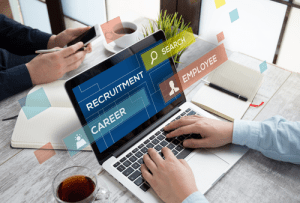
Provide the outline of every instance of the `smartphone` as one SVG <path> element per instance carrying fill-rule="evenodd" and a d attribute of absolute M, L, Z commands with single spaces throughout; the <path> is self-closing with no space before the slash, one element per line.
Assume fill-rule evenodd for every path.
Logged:
<path fill-rule="evenodd" d="M 75 44 L 81 41 L 82 42 L 84 43 L 84 46 L 86 46 L 93 41 L 98 38 L 101 34 L 100 30 L 100 26 L 101 25 L 97 24 L 95 25 L 87 31 L 79 36 L 75 39 L 68 43 L 67 46 L 70 46 Z"/>

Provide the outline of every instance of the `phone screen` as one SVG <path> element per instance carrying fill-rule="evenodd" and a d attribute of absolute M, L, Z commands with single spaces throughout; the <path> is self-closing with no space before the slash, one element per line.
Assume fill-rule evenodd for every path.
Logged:
<path fill-rule="evenodd" d="M 84 44 L 89 41 L 96 36 L 96 34 L 95 27 L 93 27 L 87 31 L 86 32 L 82 34 L 78 37 L 67 44 L 67 46 L 70 46 L 76 44 L 77 42 L 81 42 L 80 41 L 84 43 Z"/>

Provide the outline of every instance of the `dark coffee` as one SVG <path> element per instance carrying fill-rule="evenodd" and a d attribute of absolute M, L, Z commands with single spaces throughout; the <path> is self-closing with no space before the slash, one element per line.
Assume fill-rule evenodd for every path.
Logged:
<path fill-rule="evenodd" d="M 133 34 L 131 33 L 135 32 L 135 30 L 131 28 L 121 28 L 116 30 L 115 29 L 115 33 L 120 34 Z"/>
<path fill-rule="evenodd" d="M 57 196 L 62 200 L 66 202 L 77 202 L 83 200 L 88 197 L 94 192 L 95 188 L 95 184 L 93 180 L 88 177 L 81 175 L 76 175 L 70 177 L 66 179 L 61 183 L 60 184 L 57 189 Z"/>

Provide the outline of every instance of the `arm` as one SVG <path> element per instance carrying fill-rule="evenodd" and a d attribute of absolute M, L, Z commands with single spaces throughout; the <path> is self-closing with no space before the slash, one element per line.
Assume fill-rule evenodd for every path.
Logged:
<path fill-rule="evenodd" d="M 160 151 L 163 153 L 164 159 L 152 148 L 148 149 L 148 154 L 144 155 L 143 159 L 145 164 L 141 164 L 141 170 L 143 178 L 148 182 L 157 194 L 164 202 L 169 203 L 208 203 L 204 196 L 199 192 L 198 192 L 193 173 L 191 169 L 185 160 L 181 159 L 177 159 L 173 153 L 169 148 L 165 147 Z M 151 172 L 150 174 L 149 169 Z"/>
<path fill-rule="evenodd" d="M 202 139 L 189 139 L 184 141 L 183 146 L 190 148 L 212 148 L 222 146 L 231 143 L 248 146 L 250 148 L 260 151 L 266 156 L 273 159 L 299 164 L 300 164 L 300 122 L 290 122 L 279 116 L 273 117 L 262 122 L 248 121 L 235 121 L 234 123 L 211 119 L 199 116 L 186 116 L 179 120 L 173 122 L 164 128 L 167 132 L 172 129 L 176 129 L 167 135 L 168 138 L 179 136 L 183 134 L 188 134 L 192 133 L 201 134 Z"/>
<path fill-rule="evenodd" d="M 233 138 L 232 143 L 241 145 L 245 145 L 251 148 L 259 151 L 263 154 L 268 157 L 276 160 L 300 164 L 300 122 L 294 122 L 286 121 L 283 117 L 279 116 L 275 116 L 262 122 L 244 121 L 235 121 L 234 123 Z"/>
<path fill-rule="evenodd" d="M 21 64 L 23 65 L 16 66 L 5 71 L 0 71 L 0 96 L 0 101 L 6 98 L 23 91 L 31 87 L 32 87 L 32 82 L 27 68 L 25 64 Z M 0 70 L 3 68 L 0 65 Z"/>
<path fill-rule="evenodd" d="M 0 44 L 1 48 L 5 49 L 10 52 L 19 55 L 25 55 L 34 54 L 35 51 L 41 49 L 47 49 L 48 42 L 51 36 L 51 35 L 40 31 L 36 29 L 33 29 L 27 26 L 25 26 L 13 20 L 8 18 L 4 15 L 0 15 Z"/>

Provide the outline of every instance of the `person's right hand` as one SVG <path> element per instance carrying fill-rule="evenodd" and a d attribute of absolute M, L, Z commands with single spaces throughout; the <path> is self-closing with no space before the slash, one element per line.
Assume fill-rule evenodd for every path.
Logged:
<path fill-rule="evenodd" d="M 63 50 L 52 53 L 40 54 L 28 63 L 26 65 L 30 75 L 33 85 L 42 84 L 52 82 L 62 77 L 65 73 L 78 68 L 86 56 L 87 50 L 83 51 L 76 51 L 84 46 L 82 42 L 78 42 L 78 43 L 69 47 L 63 49 Z"/>
<path fill-rule="evenodd" d="M 232 142 L 233 127 L 233 123 L 208 118 L 196 115 L 191 116 L 185 116 L 180 119 L 175 121 L 164 127 L 164 131 L 168 131 L 176 129 L 165 136 L 168 138 L 176 137 L 185 134 L 190 134 L 192 133 L 197 134 L 201 134 L 202 139 L 188 139 L 183 141 L 183 146 L 187 148 L 210 148 L 219 147 L 227 144 Z"/>

